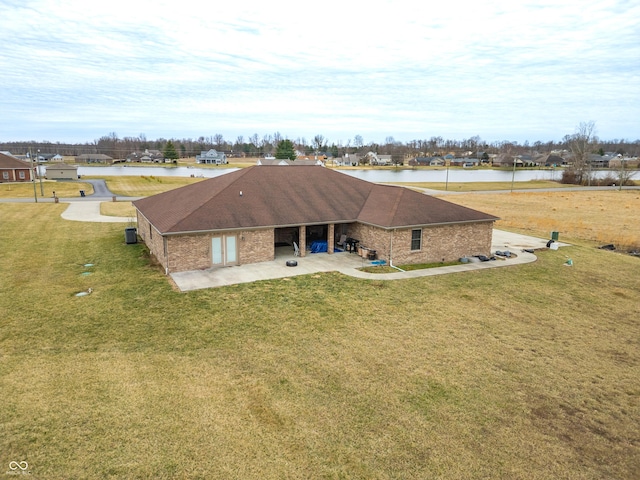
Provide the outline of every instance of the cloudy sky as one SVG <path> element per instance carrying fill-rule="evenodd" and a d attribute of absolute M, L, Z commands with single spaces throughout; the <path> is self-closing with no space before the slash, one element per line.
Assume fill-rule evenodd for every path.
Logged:
<path fill-rule="evenodd" d="M 460 140 L 478 135 L 486 141 L 560 140 L 581 122 L 595 121 L 598 136 L 603 139 L 640 139 L 640 3 L 636 0 L 450 0 L 438 2 L 411 0 L 326 0 L 314 3 L 277 0 L 238 0 L 223 2 L 176 0 L 0 0 L 0 141 L 41 140 L 84 143 L 114 132 L 120 137 L 189 138 L 222 134 L 226 140 L 280 132 L 283 137 L 312 139 L 317 134 L 342 145 L 359 134 L 366 143 L 384 141 L 388 136 L 402 142 L 436 136 Z"/>

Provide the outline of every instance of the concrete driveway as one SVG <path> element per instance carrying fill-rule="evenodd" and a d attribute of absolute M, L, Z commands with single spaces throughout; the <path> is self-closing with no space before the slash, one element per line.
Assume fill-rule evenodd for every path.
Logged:
<path fill-rule="evenodd" d="M 349 276 L 371 280 L 395 280 L 469 271 L 510 266 L 532 262 L 536 260 L 535 254 L 522 251 L 524 249 L 536 249 L 545 248 L 548 240 L 494 229 L 493 233 L 492 252 L 508 250 L 518 256 L 510 258 L 478 263 L 470 263 L 452 266 L 383 274 L 369 273 L 358 270 L 364 266 L 369 266 L 370 262 L 354 254 L 343 252 L 331 254 L 322 253 L 316 254 L 308 254 L 304 257 L 294 257 L 292 248 L 277 249 L 275 261 L 229 267 L 220 267 L 201 270 L 178 272 L 169 275 L 181 291 L 186 291 L 273 279 L 323 272 L 336 271 Z M 297 260 L 297 267 L 286 267 L 286 260 Z M 569 245 L 557 242 L 560 247 Z"/>

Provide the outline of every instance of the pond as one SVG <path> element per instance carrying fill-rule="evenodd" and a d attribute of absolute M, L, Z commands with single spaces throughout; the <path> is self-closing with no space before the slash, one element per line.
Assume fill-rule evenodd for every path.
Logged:
<path fill-rule="evenodd" d="M 524 182 L 534 180 L 560 180 L 562 175 L 562 169 L 516 170 L 514 175 L 513 170 L 478 169 L 443 169 L 387 169 L 337 170 L 343 173 L 364 180 L 377 183 L 410 182 L 436 182 L 440 183 L 451 182 L 511 182 L 512 178 L 517 182 Z M 157 176 L 198 177 L 211 178 L 238 170 L 237 168 L 161 167 L 129 166 L 114 166 L 78 167 L 78 174 L 84 176 Z M 597 179 L 614 172 L 605 170 L 591 172 Z"/>

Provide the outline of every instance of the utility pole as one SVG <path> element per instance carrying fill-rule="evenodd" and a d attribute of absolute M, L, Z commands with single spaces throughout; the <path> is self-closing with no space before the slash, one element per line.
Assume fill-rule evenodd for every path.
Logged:
<path fill-rule="evenodd" d="M 445 160 L 446 166 L 446 175 L 445 190 L 448 191 L 448 186 L 449 172 L 450 160 L 446 159 L 448 160 Z"/>
<path fill-rule="evenodd" d="M 42 174 L 40 166 L 39 155 L 40 151 L 38 148 L 37 163 L 37 168 L 40 186 L 41 192 L 41 197 L 44 197 L 43 183 L 42 178 Z"/>
<path fill-rule="evenodd" d="M 31 168 L 31 173 L 32 177 L 31 180 L 33 185 L 34 193 L 34 198 L 36 204 L 38 202 L 37 197 L 37 193 L 35 180 L 36 179 L 32 176 L 35 175 L 35 170 L 33 166 L 33 155 L 31 149 L 29 149 L 29 153 Z"/>

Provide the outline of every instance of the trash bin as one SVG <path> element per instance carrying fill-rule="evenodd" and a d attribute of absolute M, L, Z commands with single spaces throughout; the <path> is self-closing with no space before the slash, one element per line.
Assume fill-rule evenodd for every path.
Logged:
<path fill-rule="evenodd" d="M 128 227 L 130 228 L 125 228 L 125 240 L 126 244 L 136 244 L 137 242 L 137 229 L 134 227 Z"/>
<path fill-rule="evenodd" d="M 377 251 L 372 249 L 368 251 L 368 260 L 376 260 L 377 258 Z"/>
<path fill-rule="evenodd" d="M 85 190 L 80 190 L 80 195 L 81 197 L 85 197 Z"/>
<path fill-rule="evenodd" d="M 559 237 L 559 232 L 557 231 L 552 231 L 551 234 L 551 239 L 555 241 L 558 241 Z"/>

